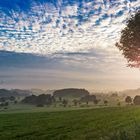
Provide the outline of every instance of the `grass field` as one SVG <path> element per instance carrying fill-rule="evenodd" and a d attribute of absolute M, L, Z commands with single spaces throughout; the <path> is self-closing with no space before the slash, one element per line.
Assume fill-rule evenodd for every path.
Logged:
<path fill-rule="evenodd" d="M 118 107 L 114 108 L 108 107 L 109 108 L 87 109 L 66 111 L 48 112 L 34 112 L 30 113 L 26 112 L 18 113 L 0 113 L 0 140 L 140 140 L 140 134 L 139 136 L 140 131 L 139 127 L 140 121 L 140 107 Z"/>

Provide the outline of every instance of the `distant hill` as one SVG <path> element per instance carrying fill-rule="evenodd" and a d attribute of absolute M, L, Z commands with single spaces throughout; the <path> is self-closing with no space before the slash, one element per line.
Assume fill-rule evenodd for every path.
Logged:
<path fill-rule="evenodd" d="M 0 89 L 0 97 L 6 97 L 15 96 L 13 97 L 22 96 L 28 96 L 32 94 L 31 91 L 27 90 L 14 89 L 10 90 L 4 89 Z"/>
<path fill-rule="evenodd" d="M 29 91 L 31 91 L 33 95 L 48 94 L 54 94 L 52 93 L 56 90 L 48 90 L 36 89 L 32 89 Z"/>
<path fill-rule="evenodd" d="M 137 96 L 135 95 L 140 95 L 140 88 L 136 89 L 131 89 L 120 92 L 121 94 L 128 95 L 132 97 Z"/>
<path fill-rule="evenodd" d="M 69 88 L 67 89 L 62 89 L 54 91 L 53 95 L 55 96 L 53 97 L 67 97 L 80 98 L 84 96 L 89 95 L 89 92 L 87 90 L 83 89 Z"/>

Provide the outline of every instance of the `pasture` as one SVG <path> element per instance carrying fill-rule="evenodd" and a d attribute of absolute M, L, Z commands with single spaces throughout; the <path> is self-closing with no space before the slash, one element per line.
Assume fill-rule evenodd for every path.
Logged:
<path fill-rule="evenodd" d="M 18 111 L 12 113 L 12 112 L 0 113 L 0 140 L 139 140 L 140 138 L 140 133 L 139 135 L 140 130 L 139 126 L 140 122 L 140 107 L 127 107 L 111 107 L 91 109 L 85 109 L 67 110 L 47 111 L 47 110 L 24 112 L 24 111 L 19 113 Z"/>

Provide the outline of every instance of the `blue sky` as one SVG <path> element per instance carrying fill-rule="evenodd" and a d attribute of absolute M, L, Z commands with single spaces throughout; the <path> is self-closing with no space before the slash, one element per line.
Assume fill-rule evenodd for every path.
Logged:
<path fill-rule="evenodd" d="M 119 39 L 121 30 L 125 27 L 126 22 L 129 17 L 140 8 L 140 2 L 136 0 L 72 0 L 5 0 L 0 2 L 0 87 L 11 88 L 46 88 L 44 89 L 52 88 L 75 87 L 84 87 L 90 89 L 104 89 L 115 90 L 129 88 L 137 88 L 140 84 L 140 73 L 138 69 L 133 69 L 126 67 L 126 61 L 114 45 Z"/>

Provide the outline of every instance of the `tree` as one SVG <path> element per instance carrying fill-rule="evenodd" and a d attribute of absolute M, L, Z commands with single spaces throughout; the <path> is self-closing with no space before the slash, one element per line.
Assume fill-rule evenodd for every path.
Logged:
<path fill-rule="evenodd" d="M 108 101 L 106 100 L 104 100 L 104 104 L 107 105 L 108 103 Z"/>
<path fill-rule="evenodd" d="M 96 105 L 101 101 L 96 99 L 93 101 L 95 105 Z"/>
<path fill-rule="evenodd" d="M 65 99 L 63 99 L 62 103 L 64 107 L 66 107 L 68 103 L 69 102 Z"/>
<path fill-rule="evenodd" d="M 83 96 L 80 100 L 82 102 L 95 102 L 93 101 L 97 100 L 95 95 L 85 95 L 87 96 Z"/>
<path fill-rule="evenodd" d="M 127 60 L 128 62 L 128 66 L 133 67 L 135 67 L 140 68 L 140 10 L 138 11 L 137 11 L 135 15 L 132 15 L 130 19 L 127 22 L 127 26 L 122 30 L 121 35 L 120 41 L 116 43 L 116 45 L 122 53 Z"/>
<path fill-rule="evenodd" d="M 14 101 L 15 99 L 15 97 L 14 96 L 10 96 L 9 100 L 10 98 L 10 101 Z"/>
<path fill-rule="evenodd" d="M 9 103 L 8 102 L 4 102 L 0 104 L 1 107 L 4 107 L 9 105 Z"/>
<path fill-rule="evenodd" d="M 74 106 L 77 106 L 78 102 L 79 101 L 75 99 L 72 101 L 74 104 Z"/>
<path fill-rule="evenodd" d="M 36 105 L 40 104 L 45 105 L 50 105 L 55 102 L 55 100 L 54 96 L 52 96 L 49 94 L 41 94 L 37 96 L 33 95 L 26 97 L 22 100 L 22 103 L 24 103 Z"/>
<path fill-rule="evenodd" d="M 62 101 L 62 97 L 59 97 L 59 101 L 61 102 Z"/>
<path fill-rule="evenodd" d="M 128 95 L 125 99 L 125 102 L 129 104 L 133 103 L 132 102 L 132 98 L 129 96 Z"/>
<path fill-rule="evenodd" d="M 15 99 L 14 104 L 17 104 L 18 101 L 16 100 Z"/>
<path fill-rule="evenodd" d="M 134 98 L 133 103 L 136 105 L 140 105 L 140 96 L 138 95 L 137 94 Z"/>

